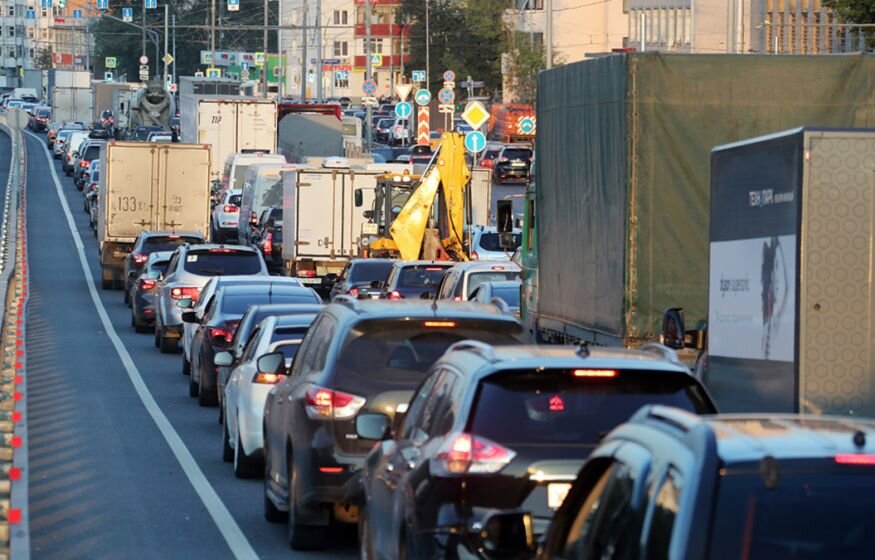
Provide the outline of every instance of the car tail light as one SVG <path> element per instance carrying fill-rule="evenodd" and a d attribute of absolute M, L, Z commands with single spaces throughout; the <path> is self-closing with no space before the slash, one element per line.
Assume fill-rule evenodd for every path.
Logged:
<path fill-rule="evenodd" d="M 96 183 L 91 183 L 90 187 L 88 188 L 92 191 L 94 191 L 98 188 L 98 184 Z"/>
<path fill-rule="evenodd" d="M 214 340 L 217 338 L 222 338 L 226 343 L 230 343 L 233 338 L 233 330 L 228 329 L 223 327 L 215 327 L 210 329 L 209 334 L 210 339 Z"/>
<path fill-rule="evenodd" d="M 296 272 L 299 277 L 311 278 L 316 277 L 316 270 L 300 270 Z"/>
<path fill-rule="evenodd" d="M 423 325 L 427 328 L 453 328 L 457 327 L 457 323 L 454 321 L 425 321 Z"/>
<path fill-rule="evenodd" d="M 366 399 L 362 397 L 313 385 L 308 388 L 305 397 L 305 407 L 308 417 L 312 419 L 332 419 L 343 420 L 353 418 L 366 403 Z"/>
<path fill-rule="evenodd" d="M 271 232 L 268 232 L 264 239 L 263 246 L 263 253 L 267 256 L 272 255 L 273 251 L 272 246 L 273 236 Z"/>
<path fill-rule="evenodd" d="M 462 297 L 460 296 L 454 296 L 453 299 L 453 301 L 458 302 L 462 301 Z"/>
<path fill-rule="evenodd" d="M 473 251 L 471 256 L 472 260 L 479 260 L 479 254 L 475 251 Z"/>
<path fill-rule="evenodd" d="M 149 290 L 154 289 L 157 284 L 156 280 L 153 279 L 141 278 L 139 282 L 141 290 Z"/>
<path fill-rule="evenodd" d="M 356 296 L 359 294 L 359 289 L 357 288 L 351 288 L 349 291 L 349 295 Z"/>
<path fill-rule="evenodd" d="M 875 466 L 875 455 L 871 454 L 839 454 L 835 456 L 835 461 L 837 464 L 850 465 L 871 466 Z"/>
<path fill-rule="evenodd" d="M 133 261 L 137 264 L 144 264 L 148 259 L 149 254 L 137 253 L 133 253 L 132 256 Z"/>
<path fill-rule="evenodd" d="M 438 475 L 483 474 L 490 474 L 497 473 L 512 461 L 517 453 L 489 440 L 466 433 L 459 433 L 449 437 L 431 461 L 432 472 Z"/>
<path fill-rule="evenodd" d="M 404 299 L 402 295 L 396 290 L 394 290 L 389 293 L 388 299 L 391 300 L 399 300 Z"/>
<path fill-rule="evenodd" d="M 90 162 L 83 160 L 81 161 L 80 162 L 80 167 L 83 168 L 88 166 Z"/>
<path fill-rule="evenodd" d="M 509 161 L 508 158 L 504 157 L 500 157 L 502 158 L 498 158 L 497 161 L 501 163 L 505 163 Z"/>
<path fill-rule="evenodd" d="M 72 159 L 72 155 L 68 153 L 66 157 L 67 161 L 71 161 Z"/>
<path fill-rule="evenodd" d="M 186 298 L 190 298 L 195 302 L 199 296 L 200 289 L 196 287 L 176 287 L 171 289 L 171 298 L 176 300 Z"/>
<path fill-rule="evenodd" d="M 286 376 L 282 374 L 271 373 L 257 372 L 252 379 L 252 383 L 259 384 L 263 384 L 274 385 L 284 380 Z"/>
<path fill-rule="evenodd" d="M 223 208 L 223 212 L 228 213 L 239 213 L 239 208 L 235 206 L 231 205 L 224 205 Z"/>
<path fill-rule="evenodd" d="M 582 369 L 576 369 L 573 373 L 574 377 L 583 378 L 613 378 L 617 376 L 617 370 Z"/>

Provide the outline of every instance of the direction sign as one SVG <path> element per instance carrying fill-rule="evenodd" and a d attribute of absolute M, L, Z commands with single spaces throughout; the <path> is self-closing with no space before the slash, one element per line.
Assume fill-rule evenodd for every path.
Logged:
<path fill-rule="evenodd" d="M 169 65 L 173 63 L 174 59 L 172 55 L 168 53 L 166 53 L 162 59 L 165 64 Z"/>
<path fill-rule="evenodd" d="M 104 74 L 104 81 L 112 81 L 113 79 L 113 73 L 110 71 L 105 71 Z"/>
<path fill-rule="evenodd" d="M 336 71 L 335 79 L 338 81 L 349 80 L 349 70 L 340 70 Z"/>
<path fill-rule="evenodd" d="M 97 8 L 100 9 L 105 10 L 109 8 L 109 0 L 97 0 Z"/>
<path fill-rule="evenodd" d="M 472 101 L 467 104 L 465 109 L 462 113 L 461 116 L 466 123 L 476 130 L 478 129 L 489 120 L 490 115 L 483 104 L 478 101 Z"/>
<path fill-rule="evenodd" d="M 265 53 L 263 52 L 255 52 L 254 55 L 254 64 L 257 66 L 262 66 L 265 64 L 266 58 Z"/>
<path fill-rule="evenodd" d="M 36 13 L 34 9 L 35 8 L 28 8 L 25 15 L 25 19 L 31 20 L 35 20 L 36 18 Z"/>
<path fill-rule="evenodd" d="M 220 68 L 216 68 L 212 67 L 206 69 L 206 76 L 210 78 L 221 78 L 221 76 L 222 72 Z"/>
<path fill-rule="evenodd" d="M 140 65 L 139 70 L 139 78 L 141 81 L 145 81 L 149 79 L 149 66 L 147 65 Z"/>
<path fill-rule="evenodd" d="M 126 22 L 132 22 L 133 20 L 133 8 L 127 7 L 123 7 L 122 10 L 123 21 Z"/>
<path fill-rule="evenodd" d="M 249 74 L 249 70 L 247 69 L 243 69 L 241 72 L 241 80 L 246 81 L 247 79 L 248 81 L 250 76 Z"/>
<path fill-rule="evenodd" d="M 249 62 L 245 61 L 242 61 L 240 64 L 242 70 L 248 72 L 248 71 L 250 67 Z"/>
<path fill-rule="evenodd" d="M 417 70 L 412 72 L 412 81 L 417 83 L 426 82 L 426 71 L 422 70 Z"/>
<path fill-rule="evenodd" d="M 481 88 L 485 87 L 485 81 L 463 81 L 458 85 L 462 88 Z"/>
<path fill-rule="evenodd" d="M 451 70 L 448 70 L 444 72 L 443 77 L 444 81 L 449 82 L 454 82 L 456 77 L 455 73 Z"/>
<path fill-rule="evenodd" d="M 417 104 L 421 106 L 427 106 L 431 100 L 431 96 L 430 92 L 426 89 L 420 89 L 415 94 L 414 98 Z"/>
<path fill-rule="evenodd" d="M 428 145 L 430 142 L 430 111 L 428 106 L 418 108 L 417 125 L 417 144 L 424 145 Z"/>
<path fill-rule="evenodd" d="M 395 85 L 395 91 L 401 101 L 406 101 L 409 95 L 412 90 L 413 86 L 412 84 L 402 84 L 400 83 Z"/>
<path fill-rule="evenodd" d="M 376 82 L 372 79 L 367 79 L 363 84 L 362 88 L 364 93 L 368 96 L 372 96 L 376 92 L 377 86 Z"/>
<path fill-rule="evenodd" d="M 228 11 L 239 11 L 239 0 L 228 0 L 227 3 L 227 7 Z"/>
<path fill-rule="evenodd" d="M 410 103 L 405 101 L 401 101 L 395 105 L 395 114 L 400 118 L 407 119 L 411 115 L 412 111 L 412 107 Z"/>
<path fill-rule="evenodd" d="M 142 55 L 139 58 L 139 62 L 141 65 L 145 65 L 148 64 L 149 60 L 148 56 Z"/>
<path fill-rule="evenodd" d="M 452 89 L 444 87 L 446 88 L 441 89 L 438 95 L 440 102 L 444 104 L 452 104 L 455 99 L 455 95 Z"/>
<path fill-rule="evenodd" d="M 379 53 L 374 53 L 370 55 L 371 66 L 380 67 L 383 65 L 383 55 Z"/>
<path fill-rule="evenodd" d="M 378 105 L 378 101 L 376 97 L 372 96 L 363 96 L 362 99 L 362 103 L 367 106 L 367 105 L 374 106 Z"/>
<path fill-rule="evenodd" d="M 82 17 L 82 10 L 80 9 L 74 9 L 73 12 L 73 17 L 76 19 L 78 19 Z"/>
<path fill-rule="evenodd" d="M 520 133 L 525 134 L 534 134 L 536 127 L 536 122 L 535 117 L 528 116 L 520 118 L 517 127 Z"/>
<path fill-rule="evenodd" d="M 475 154 L 480 152 L 485 148 L 486 140 L 485 135 L 479 131 L 473 131 L 466 134 L 464 143 L 467 150 Z"/>
<path fill-rule="evenodd" d="M 157 8 L 157 0 L 144 0 L 144 4 L 146 9 L 153 9 Z"/>
<path fill-rule="evenodd" d="M 115 57 L 105 57 L 105 62 L 104 66 L 109 69 L 113 69 L 117 68 L 117 58 Z"/>

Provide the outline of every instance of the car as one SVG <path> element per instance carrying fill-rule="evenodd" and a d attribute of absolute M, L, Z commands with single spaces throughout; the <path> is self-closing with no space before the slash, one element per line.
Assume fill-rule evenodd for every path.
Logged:
<path fill-rule="evenodd" d="M 176 303 L 184 298 L 196 302 L 201 289 L 212 276 L 239 275 L 268 276 L 267 268 L 259 252 L 255 248 L 233 245 L 203 244 L 184 244 L 175 250 L 164 278 L 159 284 L 156 302 L 155 345 L 164 353 L 172 353 L 177 351 L 183 328 L 182 309 Z"/>
<path fill-rule="evenodd" d="M 196 322 L 183 322 L 182 345 L 182 375 L 189 375 L 191 367 L 192 345 L 192 339 L 198 326 L 203 319 L 207 307 L 212 301 L 217 291 L 222 287 L 236 285 L 250 285 L 267 283 L 276 285 L 281 283 L 285 285 L 298 286 L 302 285 L 297 279 L 286 277 L 276 277 L 264 275 L 225 275 L 210 278 L 202 288 L 198 298 L 184 298 L 177 302 L 177 306 L 186 310 L 192 310 L 195 314 Z"/>
<path fill-rule="evenodd" d="M 533 156 L 533 151 L 530 145 L 524 144 L 509 144 L 504 146 L 499 154 L 494 161 L 493 166 L 493 179 L 496 184 L 504 184 L 510 179 L 521 180 L 527 184 L 530 179 L 530 172 Z"/>
<path fill-rule="evenodd" d="M 82 143 L 86 141 L 88 137 L 88 131 L 74 131 L 67 139 L 64 143 L 62 158 L 62 168 L 65 174 L 69 176 L 73 175 L 74 160 L 77 156 Z"/>
<path fill-rule="evenodd" d="M 108 129 L 99 128 L 95 128 L 89 132 L 88 137 L 92 139 L 109 140 L 113 138 L 112 132 Z"/>
<path fill-rule="evenodd" d="M 39 132 L 47 130 L 52 113 L 51 108 L 45 107 L 37 107 L 34 111 L 34 113 L 28 124 L 29 128 L 35 132 Z"/>
<path fill-rule="evenodd" d="M 429 134 L 429 144 L 434 152 L 441 144 L 442 131 L 438 130 L 432 130 Z"/>
<path fill-rule="evenodd" d="M 222 191 L 222 200 L 213 207 L 211 218 L 211 240 L 216 243 L 221 243 L 229 239 L 236 239 L 237 233 L 238 222 L 240 215 L 240 206 L 242 199 L 242 190 L 238 189 L 230 189 Z"/>
<path fill-rule="evenodd" d="M 159 126 L 145 125 L 137 125 L 133 130 L 127 140 L 134 141 L 146 141 L 148 137 L 151 132 L 160 132 L 166 130 Z"/>
<path fill-rule="evenodd" d="M 478 166 L 485 168 L 492 169 L 494 161 L 498 156 L 504 144 L 492 142 L 487 142 L 485 147 L 478 162 Z"/>
<path fill-rule="evenodd" d="M 61 159 L 65 145 L 70 136 L 76 131 L 73 129 L 60 129 L 56 135 L 52 145 L 52 154 L 55 159 Z"/>
<path fill-rule="evenodd" d="M 416 299 L 433 299 L 444 276 L 455 263 L 442 261 L 395 261 L 389 274 L 381 289 L 380 298 L 391 300 Z"/>
<path fill-rule="evenodd" d="M 208 303 L 203 316 L 192 336 L 190 352 L 191 360 L 191 372 L 189 378 L 189 396 L 198 398 L 199 406 L 214 406 L 218 404 L 217 371 L 214 356 L 228 347 L 232 341 L 235 329 L 250 305 L 265 304 L 308 304 L 317 303 L 321 301 L 312 289 L 280 282 L 243 285 L 225 286 L 217 291 L 212 302 Z M 197 322 L 199 318 L 192 312 L 185 312 L 182 317 L 184 322 Z"/>
<path fill-rule="evenodd" d="M 285 264 L 282 255 L 283 231 L 283 212 L 282 207 L 273 207 L 264 211 L 260 219 L 258 228 L 253 235 L 253 243 L 260 250 L 269 270 L 273 274 L 282 275 L 285 271 Z"/>
<path fill-rule="evenodd" d="M 128 289 L 129 294 L 128 298 L 131 302 L 131 325 L 137 333 L 149 332 L 154 326 L 155 308 L 154 301 L 158 283 L 165 272 L 173 251 L 156 251 L 149 254 L 147 259 L 137 276 Z"/>
<path fill-rule="evenodd" d="M 409 157 L 409 162 L 413 164 L 420 164 L 427 165 L 431 160 L 433 156 L 433 151 L 429 145 L 421 145 L 417 144 L 410 147 L 408 151 Z"/>
<path fill-rule="evenodd" d="M 476 558 L 484 544 L 472 527 L 485 526 L 488 511 L 529 509 L 535 535 L 543 534 L 588 455 L 606 433 L 629 418 L 643 403 L 671 404 L 697 414 L 711 414 L 717 410 L 707 392 L 671 350 L 655 343 L 637 350 L 591 348 L 587 346 L 547 346 L 525 345 L 503 347 L 467 340 L 454 344 L 430 369 L 429 374 L 415 392 L 403 421 L 391 437 L 393 419 L 381 410 L 358 414 L 355 433 L 365 442 L 384 441 L 388 444 L 373 446 L 362 469 L 363 509 L 359 515 L 360 547 L 366 557 L 376 558 L 375 550 L 385 558 Z"/>
<path fill-rule="evenodd" d="M 83 188 L 83 199 L 84 211 L 89 214 L 90 210 L 90 204 L 93 197 L 89 196 L 89 193 L 96 193 L 99 186 L 100 165 L 100 160 L 92 160 L 90 163 L 89 169 Z"/>
<path fill-rule="evenodd" d="M 99 160 L 101 148 L 107 142 L 100 140 L 87 140 L 82 143 L 73 163 L 73 172 L 74 184 L 79 191 L 83 190 L 86 179 L 86 175 L 90 170 L 90 163 L 95 160 Z"/>
<path fill-rule="evenodd" d="M 513 245 L 506 249 L 502 248 L 500 242 L 500 235 L 495 226 L 473 226 L 472 233 L 471 256 L 473 260 L 486 261 L 509 261 L 513 253 L 521 244 L 521 230 L 515 227 L 511 233 Z"/>
<path fill-rule="evenodd" d="M 97 235 L 97 226 L 99 210 L 99 195 L 100 189 L 99 184 L 87 195 L 90 197 L 88 204 L 89 212 L 89 218 L 90 226 L 96 238 Z"/>
<path fill-rule="evenodd" d="M 105 109 L 101 111 L 98 121 L 99 127 L 104 129 L 111 130 L 114 125 L 114 118 L 112 110 L 108 109 Z"/>
<path fill-rule="evenodd" d="M 374 128 L 375 140 L 379 142 L 389 143 L 390 139 L 390 135 L 392 127 L 394 123 L 394 119 L 388 118 L 382 118 L 377 121 Z"/>
<path fill-rule="evenodd" d="M 47 144 L 49 148 L 53 148 L 54 143 L 58 133 L 61 129 L 78 130 L 87 130 L 87 126 L 83 123 L 76 121 L 54 121 L 49 128 L 47 134 Z"/>
<path fill-rule="evenodd" d="M 518 313 L 520 309 L 520 298 L 521 280 L 484 282 L 475 289 L 469 300 L 486 304 L 495 304 L 501 306 L 506 306 L 508 311 Z"/>
<path fill-rule="evenodd" d="M 626 423 L 612 431 L 594 451 L 574 483 L 547 534 L 539 558 L 575 560 L 608 556 L 633 558 L 868 558 L 875 543 L 875 527 L 871 527 L 875 504 L 870 498 L 875 485 L 875 424 L 870 419 L 798 414 L 723 414 L 701 417 L 667 406 L 652 405 L 642 408 Z M 526 512 L 517 512 L 497 521 L 495 531 L 518 527 Z M 533 557 L 520 553 L 520 544 L 505 551 L 515 558 Z"/>
<path fill-rule="evenodd" d="M 510 262 L 502 263 L 470 261 L 454 265 L 446 274 L 437 291 L 437 299 L 443 299 L 459 301 L 464 301 L 469 299 L 480 284 L 486 282 L 519 280 L 520 268 L 517 264 Z"/>
<path fill-rule="evenodd" d="M 249 167 L 254 164 L 273 163 L 283 164 L 287 162 L 284 156 L 280 154 L 272 154 L 261 152 L 241 152 L 228 155 L 225 162 L 222 180 L 222 184 L 225 189 L 229 189 L 242 191 Z"/>
<path fill-rule="evenodd" d="M 379 298 L 382 286 L 388 277 L 393 265 L 396 261 L 392 259 L 378 258 L 353 258 L 348 261 L 339 275 L 335 276 L 330 274 L 325 278 L 331 285 L 328 300 L 333 301 L 338 295 L 349 295 L 353 297 L 370 297 Z"/>
<path fill-rule="evenodd" d="M 145 141 L 147 142 L 170 143 L 173 141 L 173 136 L 172 132 L 161 130 L 163 131 L 153 131 L 149 133 Z"/>
<path fill-rule="evenodd" d="M 397 302 L 349 300 L 324 306 L 309 330 L 286 378 L 269 391 L 264 410 L 265 518 L 275 523 L 287 516 L 289 543 L 293 549 L 319 548 L 323 543 L 331 521 L 355 522 L 358 473 L 373 443 L 355 437 L 356 416 L 365 412 L 401 412 L 432 364 L 455 342 L 472 339 L 494 344 L 520 344 L 525 338 L 517 318 L 499 312 L 494 306 L 417 301 Z"/>
<path fill-rule="evenodd" d="M 398 145 L 410 141 L 410 134 L 409 123 L 407 119 L 396 117 L 393 121 L 389 135 L 389 145 Z"/>
<path fill-rule="evenodd" d="M 238 363 L 234 368 L 224 388 L 223 408 L 223 460 L 233 463 L 234 475 L 239 478 L 252 478 L 263 474 L 263 421 L 264 405 L 269 391 L 284 378 L 288 368 L 316 315 L 312 313 L 286 316 L 274 316 L 264 319 L 253 332 Z M 216 363 L 220 365 L 231 365 L 233 358 L 228 352 L 222 352 L 216 355 Z"/>
<path fill-rule="evenodd" d="M 176 232 L 149 230 L 142 230 L 135 239 L 130 252 L 124 257 L 123 272 L 125 280 L 125 303 L 130 305 L 129 293 L 131 287 L 151 253 L 157 251 L 174 251 L 179 245 L 190 244 L 201 244 L 206 242 L 202 234 L 197 232 Z"/>

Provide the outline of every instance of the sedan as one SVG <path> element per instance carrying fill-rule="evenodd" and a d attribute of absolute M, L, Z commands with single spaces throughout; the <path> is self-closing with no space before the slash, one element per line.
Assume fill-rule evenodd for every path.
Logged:
<path fill-rule="evenodd" d="M 223 423 L 223 460 L 233 462 L 234 474 L 239 478 L 250 478 L 263 474 L 263 413 L 267 396 L 272 387 L 285 378 L 288 369 L 316 314 L 267 317 L 254 331 L 239 363 L 232 372 L 225 387 Z M 217 365 L 230 365 L 234 358 L 227 352 L 220 352 L 215 359 Z"/>

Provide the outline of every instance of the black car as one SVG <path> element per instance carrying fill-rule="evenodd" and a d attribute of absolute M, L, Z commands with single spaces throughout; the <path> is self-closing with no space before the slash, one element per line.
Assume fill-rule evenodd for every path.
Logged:
<path fill-rule="evenodd" d="M 30 129 L 36 132 L 46 131 L 48 128 L 52 113 L 50 107 L 41 107 L 34 110 L 34 114 L 30 119 L 28 125 Z"/>
<path fill-rule="evenodd" d="M 430 145 L 426 144 L 418 144 L 410 147 L 408 151 L 410 164 L 427 164 L 432 160 L 433 153 Z"/>
<path fill-rule="evenodd" d="M 440 261 L 395 261 L 381 291 L 381 299 L 397 300 L 408 299 L 433 299 L 445 274 L 455 263 Z"/>
<path fill-rule="evenodd" d="M 155 316 L 155 308 L 154 304 L 156 288 L 159 280 L 166 270 L 173 251 L 156 251 L 149 254 L 146 262 L 128 290 L 128 298 L 131 303 L 131 325 L 137 333 L 151 332 L 154 326 Z"/>
<path fill-rule="evenodd" d="M 451 344 L 472 338 L 494 344 L 519 344 L 525 336 L 515 317 L 501 313 L 493 306 L 412 301 L 408 302 L 362 301 L 349 299 L 326 306 L 312 325 L 296 356 L 288 377 L 269 392 L 264 410 L 265 518 L 276 523 L 287 515 L 290 546 L 296 549 L 320 548 L 331 521 L 356 522 L 359 471 L 374 442 L 356 437 L 355 416 L 365 412 L 401 413 L 430 367 Z"/>
<path fill-rule="evenodd" d="M 164 129 L 159 126 L 143 125 L 139 125 L 134 128 L 128 139 L 132 141 L 146 141 L 148 137 L 151 132 L 163 131 Z"/>
<path fill-rule="evenodd" d="M 112 138 L 112 135 L 108 129 L 94 128 L 89 133 L 89 138 L 94 139 L 108 140 Z"/>
<path fill-rule="evenodd" d="M 260 284 L 228 286 L 220 288 L 211 301 L 207 303 L 203 319 L 199 324 L 191 340 L 191 373 L 189 377 L 189 396 L 198 398 L 200 406 L 214 406 L 218 404 L 217 384 L 217 370 L 213 360 L 216 353 L 227 350 L 233 339 L 235 331 L 247 309 L 252 305 L 277 304 L 307 304 L 322 303 L 313 289 L 281 283 L 258 283 Z M 183 322 L 199 322 L 194 312 L 189 311 L 182 314 Z"/>
<path fill-rule="evenodd" d="M 74 184 L 78 190 L 82 191 L 90 169 L 91 161 L 99 159 L 101 147 L 106 143 L 99 140 L 88 140 L 84 141 L 79 151 L 78 162 L 78 166 L 73 169 L 73 176 Z"/>
<path fill-rule="evenodd" d="M 98 124 L 100 128 L 108 130 L 112 130 L 114 123 L 114 118 L 112 110 L 104 109 L 101 113 L 99 117 Z"/>
<path fill-rule="evenodd" d="M 652 352 L 562 347 L 522 346 L 500 348 L 469 340 L 454 345 L 431 369 L 428 377 L 416 391 L 403 421 L 391 437 L 392 418 L 381 411 L 357 416 L 357 435 L 366 440 L 392 440 L 373 448 L 362 469 L 363 509 L 360 515 L 361 548 L 367 558 L 376 558 L 375 550 L 385 558 L 455 558 L 460 546 L 474 558 L 484 545 L 475 526 L 484 526 L 489 511 L 527 509 L 534 517 L 534 533 L 543 534 L 588 455 L 606 434 L 646 403 L 673 405 L 698 414 L 717 412 L 707 392 L 683 365 L 656 348 Z"/>
<path fill-rule="evenodd" d="M 368 297 L 372 292 L 377 299 L 380 294 L 383 284 L 387 279 L 396 261 L 391 259 L 375 258 L 360 259 L 356 258 L 349 261 L 339 275 L 334 280 L 329 274 L 327 278 L 329 282 L 333 281 L 329 295 L 329 302 L 339 295 L 349 295 L 355 297 Z"/>
<path fill-rule="evenodd" d="M 263 213 L 253 240 L 256 247 L 260 250 L 269 270 L 273 274 L 284 274 L 285 268 L 282 252 L 283 232 L 283 209 L 278 207 L 272 207 Z"/>
<path fill-rule="evenodd" d="M 502 184 L 512 179 L 528 182 L 530 178 L 531 160 L 532 162 L 533 152 L 530 146 L 524 145 L 506 145 L 502 149 L 498 156 L 494 161 L 493 166 L 493 176 L 495 183 Z"/>
<path fill-rule="evenodd" d="M 125 292 L 125 303 L 130 305 L 130 288 L 151 253 L 158 251 L 173 251 L 179 246 L 187 243 L 194 244 L 206 243 L 202 234 L 191 232 L 183 232 L 177 233 L 162 231 L 143 230 L 135 240 L 131 252 L 125 257 L 124 264 Z"/>
<path fill-rule="evenodd" d="M 374 129 L 374 133 L 376 141 L 379 142 L 389 143 L 391 135 L 392 128 L 394 124 L 394 119 L 390 118 L 381 118 L 376 123 Z"/>

